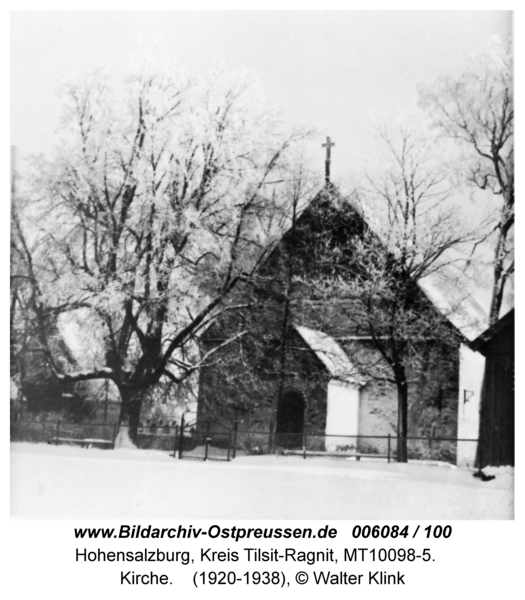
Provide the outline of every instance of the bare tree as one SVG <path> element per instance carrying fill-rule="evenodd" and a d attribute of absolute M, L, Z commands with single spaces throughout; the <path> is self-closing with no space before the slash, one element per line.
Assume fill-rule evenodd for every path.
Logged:
<path fill-rule="evenodd" d="M 432 87 L 421 89 L 421 102 L 431 115 L 437 128 L 446 136 L 455 140 L 466 153 L 457 161 L 462 173 L 470 184 L 482 190 L 490 190 L 495 198 L 501 198 L 496 226 L 496 237 L 493 267 L 493 285 L 489 319 L 491 325 L 498 319 L 503 300 L 505 284 L 514 271 L 514 263 L 511 233 L 514 223 L 514 118 L 513 95 L 513 66 L 511 40 L 501 41 L 494 39 L 486 52 L 473 58 L 469 69 L 456 78 L 442 76 Z"/>
<path fill-rule="evenodd" d="M 255 81 L 245 75 L 230 75 L 220 69 L 201 77 L 157 67 L 132 69 L 120 94 L 112 94 L 106 77 L 100 76 L 66 87 L 62 143 L 53 161 L 38 163 L 24 194 L 32 201 L 16 205 L 13 218 L 19 253 L 23 258 L 31 290 L 29 301 L 41 351 L 58 379 L 64 382 L 107 378 L 115 383 L 121 395 L 121 423 L 134 441 L 144 395 L 161 380 L 180 384 L 210 359 L 213 351 L 203 355 L 195 351 L 198 335 L 219 314 L 225 300 L 238 283 L 250 275 L 265 255 L 281 187 L 289 172 L 289 153 L 306 134 L 297 131 L 283 135 L 275 116 L 263 108 Z M 65 373 L 49 338 L 50 324 L 57 324 L 65 334 L 73 329 L 82 340 L 86 369 Z M 240 331 L 223 345 L 244 334 Z"/>

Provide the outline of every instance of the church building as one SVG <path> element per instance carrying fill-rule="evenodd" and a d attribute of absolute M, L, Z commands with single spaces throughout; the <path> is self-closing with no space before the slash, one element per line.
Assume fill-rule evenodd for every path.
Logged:
<path fill-rule="evenodd" d="M 201 419 L 209 419 L 226 426 L 239 422 L 239 431 L 262 432 L 256 436 L 241 438 L 247 452 L 263 447 L 308 448 L 329 451 L 341 450 L 349 445 L 349 436 L 357 436 L 353 442 L 361 453 L 385 453 L 389 435 L 395 438 L 398 426 L 398 391 L 373 334 L 359 315 L 355 299 L 343 282 L 368 266 L 355 263 L 351 245 L 370 233 L 366 220 L 350 201 L 342 197 L 329 178 L 330 157 L 327 152 L 326 182 L 323 188 L 294 221 L 250 282 L 243 283 L 228 300 L 220 317 L 202 336 L 203 351 L 210 351 L 236 335 L 237 339 L 214 354 L 214 364 L 201 370 L 198 414 Z M 405 365 L 408 390 L 408 436 L 456 437 L 457 431 L 459 333 L 435 308 L 421 289 L 413 283 L 414 304 L 451 333 L 445 343 L 442 337 L 425 337 L 415 347 L 416 355 Z M 423 442 L 409 444 L 409 457 L 454 460 L 455 443 L 443 444 L 430 450 Z M 323 434 L 322 442 L 314 434 Z"/>

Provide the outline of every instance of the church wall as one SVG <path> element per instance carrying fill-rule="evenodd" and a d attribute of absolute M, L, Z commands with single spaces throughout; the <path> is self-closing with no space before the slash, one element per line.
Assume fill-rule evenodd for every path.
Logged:
<path fill-rule="evenodd" d="M 467 345 L 460 345 L 460 373 L 458 407 L 458 439 L 477 439 L 479 434 L 481 395 L 485 362 L 485 357 L 479 353 L 472 350 Z M 476 458 L 477 444 L 470 442 L 458 442 L 457 461 L 458 466 L 474 467 Z"/>
<path fill-rule="evenodd" d="M 414 456 L 449 462 L 455 462 L 457 458 L 457 393 L 459 382 L 459 348 L 431 343 L 427 343 L 418 354 L 419 362 L 416 368 L 409 369 L 406 376 L 409 381 L 409 435 L 433 438 L 453 438 L 454 441 L 443 441 L 432 444 L 422 441 L 409 443 Z"/>
<path fill-rule="evenodd" d="M 349 206 L 335 208 L 326 204 L 322 208 L 300 218 L 294 231 L 288 231 L 260 270 L 258 276 L 259 286 L 241 293 L 231 303 L 243 301 L 248 297 L 255 301 L 255 308 L 241 318 L 237 316 L 229 322 L 222 321 L 221 329 L 230 336 L 241 328 L 249 331 L 253 344 L 246 342 L 229 347 L 232 357 L 245 362 L 244 367 L 213 368 L 202 372 L 201 410 L 205 403 L 224 419 L 242 418 L 244 428 L 267 429 L 274 424 L 280 372 L 279 358 L 283 319 L 287 290 L 290 298 L 289 323 L 321 331 L 333 337 L 344 349 L 351 361 L 369 382 L 361 389 L 357 425 L 359 436 L 395 435 L 397 426 L 397 390 L 394 384 L 370 379 L 360 360 L 368 355 L 372 362 L 382 362 L 381 368 L 385 373 L 385 367 L 371 341 L 363 339 L 369 332 L 361 330 L 364 324 L 356 319 L 355 300 L 339 297 L 322 287 L 326 275 L 333 275 L 334 263 L 352 261 L 348 249 L 348 239 L 360 234 L 364 226 Z M 422 346 L 417 370 L 406 372 L 409 380 L 409 435 L 455 436 L 457 432 L 457 355 L 448 351 L 435 350 L 431 342 Z M 312 432 L 323 432 L 334 423 L 330 406 L 327 413 L 327 394 L 335 393 L 328 384 L 330 376 L 315 355 L 295 337 L 288 350 L 286 386 L 300 389 L 307 399 L 306 429 Z M 387 441 L 362 440 L 362 444 L 375 445 L 376 451 L 385 452 Z M 337 410 L 353 411 L 341 401 Z M 290 291 L 288 276 L 291 265 L 293 285 Z M 434 313 L 433 307 L 422 301 L 422 306 Z M 354 430 L 349 418 L 347 435 Z"/>
<path fill-rule="evenodd" d="M 449 349 L 429 343 L 421 347 L 418 363 L 418 369 L 408 367 L 406 373 L 409 384 L 408 435 L 415 437 L 446 437 L 455 438 L 457 434 L 457 405 L 458 371 L 456 354 Z M 369 340 L 340 341 L 352 362 L 359 366 L 367 382 L 361 390 L 361 397 L 359 419 L 359 436 L 396 436 L 397 427 L 398 399 L 397 389 L 394 383 L 386 381 L 393 376 L 381 361 L 378 352 Z M 431 458 L 450 461 L 455 459 L 456 442 L 442 442 L 439 446 L 435 444 L 431 449 L 423 442 L 409 441 L 409 452 L 415 458 Z M 371 450 L 382 453 L 386 451 L 388 440 L 363 439 L 362 444 Z M 369 366 L 379 362 L 380 368 L 374 370 Z"/>
<path fill-rule="evenodd" d="M 335 339 L 351 336 L 364 336 L 368 333 L 348 316 L 352 314 L 352 302 L 346 299 L 339 299 L 335 298 L 319 300 L 313 299 L 306 297 L 295 298 L 292 304 L 293 313 L 296 324 L 302 326 L 322 331 Z"/>
<path fill-rule="evenodd" d="M 230 426 L 239 419 L 244 430 L 268 431 L 275 425 L 280 379 L 280 356 L 279 339 L 282 327 L 282 304 L 270 301 L 260 307 L 260 312 L 252 316 L 258 326 L 239 344 L 230 346 L 228 351 L 232 357 L 228 368 L 203 369 L 201 373 L 200 413 L 202 418 L 208 415 Z M 423 368 L 416 372 L 406 371 L 409 384 L 409 435 L 455 437 L 457 430 L 457 363 L 451 355 L 440 356 L 440 352 L 428 346 L 422 348 L 420 364 Z M 319 360 L 296 333 L 290 333 L 287 344 L 287 371 L 284 389 L 299 389 L 306 398 L 305 429 L 310 432 L 322 433 L 335 422 L 349 424 L 335 432 L 350 436 L 355 430 L 351 418 L 332 418 L 327 410 L 327 393 L 330 398 L 329 375 Z M 397 425 L 397 389 L 393 383 L 370 381 L 361 389 L 357 430 L 362 437 L 359 450 L 386 453 L 387 440 L 363 439 L 367 436 L 395 436 Z M 378 353 L 370 340 L 347 340 L 339 338 L 338 342 L 361 372 L 366 374 L 365 361 L 378 362 Z M 315 325 L 297 308 L 290 314 L 294 322 L 311 327 Z M 415 456 L 428 458 L 428 451 L 414 447 Z M 352 411 L 340 401 L 338 411 Z M 253 345 L 249 340 L 250 335 L 254 338 Z M 324 329 L 330 329 L 329 322 Z"/>
<path fill-rule="evenodd" d="M 202 369 L 200 379 L 199 408 L 199 420 L 209 419 L 231 428 L 237 419 L 240 429 L 268 432 L 275 428 L 279 394 L 281 384 L 280 349 L 272 343 L 279 333 L 278 329 L 268 336 L 266 345 L 257 340 L 250 341 L 248 336 L 242 339 L 242 344 L 233 344 L 227 348 L 232 360 L 224 360 L 226 367 Z M 305 429 L 309 431 L 323 432 L 326 426 L 327 381 L 328 377 L 325 368 L 296 332 L 290 330 L 287 340 L 287 346 L 283 395 L 290 390 L 298 390 L 305 397 Z M 244 363 L 239 357 L 245 357 Z M 261 315 L 258 320 L 264 320 Z"/>
<path fill-rule="evenodd" d="M 359 436 L 386 436 L 390 435 L 395 439 L 397 424 L 397 395 L 395 389 L 385 389 L 385 386 L 377 387 L 373 383 L 369 383 L 361 389 L 361 398 L 359 420 Z M 384 453 L 387 451 L 388 439 L 377 439 L 364 437 L 361 441 L 360 448 L 361 452 Z"/>
<path fill-rule="evenodd" d="M 355 440 L 337 436 L 357 436 L 359 431 L 360 392 L 359 387 L 332 380 L 328 385 L 327 404 L 326 431 L 326 450 L 332 451 L 336 450 L 340 446 L 344 446 L 355 442 Z"/>

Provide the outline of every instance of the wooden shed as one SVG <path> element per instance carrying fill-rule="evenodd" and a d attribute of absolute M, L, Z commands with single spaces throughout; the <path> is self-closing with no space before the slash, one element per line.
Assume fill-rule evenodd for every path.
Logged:
<path fill-rule="evenodd" d="M 486 360 L 482 393 L 480 423 L 480 439 L 478 455 L 482 467 L 489 465 L 493 466 L 514 465 L 515 443 L 514 357 L 515 353 L 514 326 L 514 308 L 471 343 L 471 347 L 485 356 Z"/>

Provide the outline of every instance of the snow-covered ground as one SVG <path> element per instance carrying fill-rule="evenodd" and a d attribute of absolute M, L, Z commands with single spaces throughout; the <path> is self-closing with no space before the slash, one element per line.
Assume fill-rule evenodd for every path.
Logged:
<path fill-rule="evenodd" d="M 266 456 L 239 457 L 231 462 L 199 462 L 174 459 L 164 452 L 128 449 L 102 450 L 41 444 L 13 443 L 11 447 L 11 515 L 19 517 L 56 517 L 218 519 L 512 519 L 514 514 L 514 478 L 512 469 L 495 469 L 496 479 L 485 483 L 474 477 L 470 471 L 441 466 L 355 462 L 337 459 Z"/>

